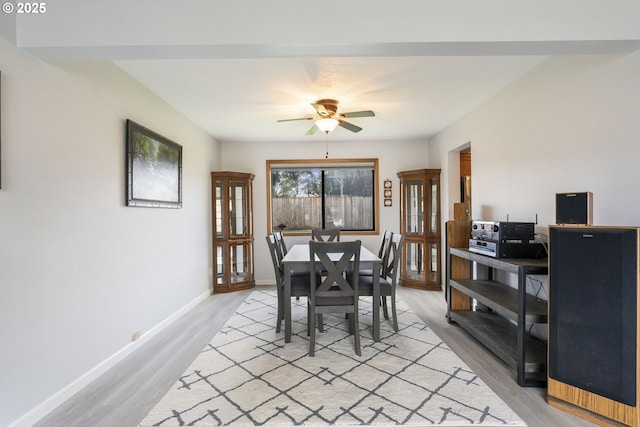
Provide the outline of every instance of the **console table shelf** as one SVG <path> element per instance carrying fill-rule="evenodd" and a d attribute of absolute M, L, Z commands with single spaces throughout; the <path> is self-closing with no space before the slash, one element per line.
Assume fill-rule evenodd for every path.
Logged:
<path fill-rule="evenodd" d="M 448 322 L 456 323 L 510 366 L 516 369 L 518 384 L 522 386 L 540 386 L 546 383 L 546 370 L 547 346 L 546 342 L 530 335 L 526 330 L 526 324 L 548 322 L 547 302 L 526 293 L 526 277 L 531 274 L 547 274 L 547 260 L 525 259 L 501 259 L 475 253 L 463 248 L 449 248 L 447 261 L 450 267 L 453 256 L 491 268 L 488 279 L 451 279 L 451 268 L 447 277 Z M 477 301 L 483 308 L 477 307 L 471 310 L 455 310 L 451 304 L 451 294 L 452 288 Z M 506 284 L 493 280 L 493 269 L 516 274 L 518 279 L 518 288 L 514 289 Z"/>
<path fill-rule="evenodd" d="M 453 279 L 449 281 L 452 287 L 457 289 L 491 309 L 495 312 L 511 320 L 518 321 L 518 290 L 508 287 L 501 283 L 491 280 Z M 548 319 L 547 301 L 540 301 L 535 296 L 526 294 L 526 312 L 525 321 L 528 323 L 547 323 Z"/>

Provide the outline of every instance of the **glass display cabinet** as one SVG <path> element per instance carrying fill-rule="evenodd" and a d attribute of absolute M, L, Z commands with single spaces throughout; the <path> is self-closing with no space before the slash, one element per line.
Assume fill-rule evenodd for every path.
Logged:
<path fill-rule="evenodd" d="M 247 289 L 255 287 L 253 254 L 252 182 L 254 178 L 253 174 L 234 172 L 212 172 L 213 210 L 213 257 L 214 273 L 213 293 L 221 293 Z"/>
<path fill-rule="evenodd" d="M 420 169 L 400 172 L 396 175 L 400 178 L 401 201 L 400 206 L 401 231 L 405 236 L 405 245 L 402 255 L 402 266 L 400 274 L 400 282 L 403 286 L 428 290 L 441 290 L 441 270 L 440 191 L 440 169 Z"/>

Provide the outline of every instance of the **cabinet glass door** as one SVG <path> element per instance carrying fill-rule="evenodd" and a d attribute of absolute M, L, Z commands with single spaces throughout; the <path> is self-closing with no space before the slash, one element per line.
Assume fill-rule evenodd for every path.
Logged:
<path fill-rule="evenodd" d="M 437 177 L 433 177 L 428 180 L 429 190 L 429 222 L 428 226 L 430 235 L 437 235 L 439 228 L 438 220 L 439 216 L 439 210 L 438 209 L 439 197 L 438 193 L 439 185 Z"/>
<path fill-rule="evenodd" d="M 440 276 L 439 267 L 440 261 L 439 257 L 440 253 L 440 242 L 429 242 L 428 245 L 428 265 L 429 269 L 428 274 L 428 282 L 433 283 L 440 283 Z"/>
<path fill-rule="evenodd" d="M 238 244 L 236 245 L 230 245 L 231 273 L 231 282 L 235 283 L 243 282 L 249 279 L 249 256 L 248 258 L 249 248 L 248 244 Z"/>
<path fill-rule="evenodd" d="M 405 246 L 406 253 L 405 278 L 422 281 L 424 276 L 424 245 L 420 243 L 407 242 Z"/>
<path fill-rule="evenodd" d="M 247 185 L 242 182 L 237 182 L 231 181 L 229 184 L 229 201 L 230 237 L 245 236 L 247 232 L 246 201 L 247 191 Z"/>
<path fill-rule="evenodd" d="M 419 179 L 407 181 L 405 188 L 406 189 L 405 194 L 406 199 L 405 203 L 406 209 L 406 227 L 405 232 L 411 234 L 423 234 L 424 206 L 423 200 L 424 198 L 424 190 L 423 181 Z"/>
<path fill-rule="evenodd" d="M 224 269 L 225 262 L 224 249 L 222 246 L 218 246 L 215 248 L 216 252 L 216 279 L 215 277 L 216 284 L 225 284 L 225 267 Z"/>
<path fill-rule="evenodd" d="M 214 199 L 215 207 L 214 206 L 215 214 L 215 228 L 214 233 L 217 238 L 222 238 L 224 233 L 223 220 L 223 181 L 219 180 L 216 180 L 214 189 L 215 195 L 215 201 Z"/>

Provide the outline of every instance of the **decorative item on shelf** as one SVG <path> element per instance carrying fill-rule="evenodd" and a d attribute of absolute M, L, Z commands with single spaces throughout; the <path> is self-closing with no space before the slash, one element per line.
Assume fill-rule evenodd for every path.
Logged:
<path fill-rule="evenodd" d="M 392 189 L 391 191 L 392 185 L 392 181 L 388 179 L 384 181 L 384 207 L 388 207 L 392 206 Z"/>

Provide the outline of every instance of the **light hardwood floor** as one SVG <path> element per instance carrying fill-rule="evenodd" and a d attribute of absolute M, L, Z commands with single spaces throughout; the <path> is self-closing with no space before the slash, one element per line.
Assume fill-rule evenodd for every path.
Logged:
<path fill-rule="evenodd" d="M 212 295 L 128 357 L 39 422 L 35 426 L 134 427 L 139 423 L 175 382 L 251 291 Z M 457 326 L 448 324 L 445 318 L 446 308 L 443 292 L 423 291 L 400 287 L 398 294 L 466 364 L 531 427 L 590 426 L 594 424 L 548 405 L 545 400 L 546 388 L 518 387 L 513 371 Z"/>

